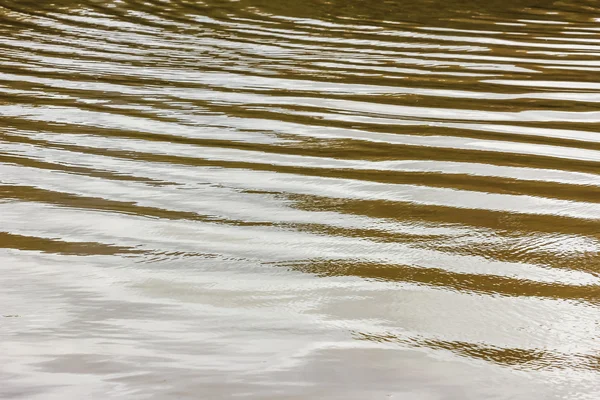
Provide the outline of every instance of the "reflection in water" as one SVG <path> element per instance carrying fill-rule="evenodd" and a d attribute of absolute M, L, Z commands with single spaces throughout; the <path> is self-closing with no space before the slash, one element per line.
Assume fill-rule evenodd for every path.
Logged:
<path fill-rule="evenodd" d="M 495 1 L 239 0 L 116 0 L 107 2 L 62 0 L 50 2 L 0 0 L 0 270 L 2 286 L 0 293 L 0 398 L 229 398 L 234 395 L 260 399 L 596 399 L 600 397 L 600 91 L 600 8 L 595 1 Z"/>

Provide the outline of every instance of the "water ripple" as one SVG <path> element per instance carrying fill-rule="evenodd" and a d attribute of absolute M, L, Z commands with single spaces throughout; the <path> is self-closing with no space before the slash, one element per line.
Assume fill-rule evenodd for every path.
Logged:
<path fill-rule="evenodd" d="M 600 374 L 600 124 L 598 71 L 600 67 L 600 7 L 591 0 L 539 3 L 532 0 L 384 2 L 360 0 L 261 1 L 117 0 L 105 2 L 60 0 L 48 3 L 0 0 L 0 265 L 1 283 L 0 398 L 196 398 L 199 393 L 215 399 L 241 395 L 253 398 L 409 399 L 597 399 Z"/>

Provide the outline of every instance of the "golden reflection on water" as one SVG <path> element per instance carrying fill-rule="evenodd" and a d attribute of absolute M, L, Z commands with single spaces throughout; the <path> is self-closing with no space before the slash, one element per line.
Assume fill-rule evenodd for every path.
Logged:
<path fill-rule="evenodd" d="M 600 107 L 600 9 L 594 1 L 482 1 L 252 0 L 51 1 L 0 1 L 0 398 L 227 398 L 239 396 L 261 399 L 600 399 Z"/>

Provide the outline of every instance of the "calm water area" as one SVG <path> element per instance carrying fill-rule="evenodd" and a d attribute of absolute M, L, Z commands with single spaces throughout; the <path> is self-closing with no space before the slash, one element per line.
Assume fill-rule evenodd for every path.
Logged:
<path fill-rule="evenodd" d="M 426 400 L 600 400 L 600 3 L 595 0 L 76 0 L 0 0 L 0 399 L 67 400 L 91 399 Z"/>

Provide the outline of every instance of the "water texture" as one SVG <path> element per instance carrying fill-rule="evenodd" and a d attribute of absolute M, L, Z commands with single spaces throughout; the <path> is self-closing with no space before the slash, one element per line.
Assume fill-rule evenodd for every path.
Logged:
<path fill-rule="evenodd" d="M 600 398 L 600 8 L 598 1 L 352 0 L 79 0 L 0 0 L 0 399 L 224 399 L 595 400 Z"/>

